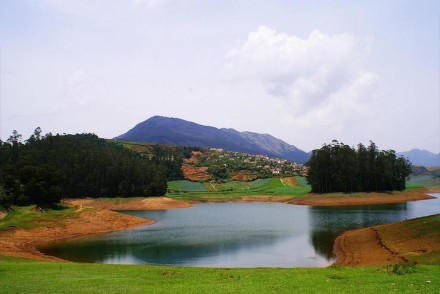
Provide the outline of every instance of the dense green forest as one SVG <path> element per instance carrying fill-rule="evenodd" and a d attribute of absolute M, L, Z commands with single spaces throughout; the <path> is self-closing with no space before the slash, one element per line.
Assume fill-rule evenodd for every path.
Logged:
<path fill-rule="evenodd" d="M 116 141 L 131 150 L 141 154 L 151 159 L 156 165 L 160 166 L 165 169 L 166 177 L 168 181 L 179 180 L 183 180 L 184 178 L 182 170 L 183 158 L 191 158 L 191 152 L 194 150 L 199 150 L 199 148 L 197 147 L 175 146 L 169 145 L 149 144 L 125 142 L 121 141 Z"/>
<path fill-rule="evenodd" d="M 130 150 L 115 142 L 99 138 L 95 134 L 55 135 L 49 134 L 42 136 L 38 127 L 29 139 L 22 143 L 21 136 L 15 130 L 6 142 L 0 142 L 0 206 L 7 207 L 13 204 L 18 205 L 36 204 L 42 206 L 60 202 L 62 198 L 151 196 L 164 195 L 167 187 L 167 174 L 172 178 L 179 178 L 175 165 L 166 154 L 158 151 L 151 159 L 136 152 Z"/>
<path fill-rule="evenodd" d="M 411 163 L 406 159 L 402 157 L 397 157 L 394 150 L 380 151 L 372 141 L 368 147 L 359 144 L 356 149 L 334 140 L 331 144 L 326 144 L 320 149 L 314 150 L 310 159 L 306 165 L 309 167 L 309 173 L 307 179 L 312 188 L 312 192 L 320 193 L 341 192 L 363 192 L 382 191 L 405 190 L 405 181 L 411 171 Z"/>

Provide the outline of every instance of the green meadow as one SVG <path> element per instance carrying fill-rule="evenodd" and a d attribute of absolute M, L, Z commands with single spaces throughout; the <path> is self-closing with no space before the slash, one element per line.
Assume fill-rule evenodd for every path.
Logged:
<path fill-rule="evenodd" d="M 42 211 L 37 211 L 34 206 L 15 206 L 11 213 L 6 217 L 0 221 L 0 230 L 11 228 L 16 228 L 31 229 L 36 227 L 43 226 L 48 223 L 55 225 L 62 222 L 63 220 L 71 218 L 77 218 L 79 214 L 75 213 L 75 208 L 67 206 L 60 205 L 56 205 L 49 209 Z"/>
<path fill-rule="evenodd" d="M 201 268 L 192 268 L 157 266 L 127 265 L 84 264 L 74 263 L 53 263 L 6 257 L 0 257 L 0 288 L 2 293 L 380 293 L 440 293 L 440 266 L 418 266 L 396 271 L 396 267 L 376 267 L 354 268 L 339 267 L 319 268 Z"/>
<path fill-rule="evenodd" d="M 186 180 L 168 182 L 168 192 L 166 196 L 177 199 L 198 200 L 196 201 L 211 200 L 237 200 L 244 196 L 302 196 L 308 194 L 311 190 L 305 179 L 305 178 L 297 176 L 295 179 L 298 184 L 295 186 L 289 186 L 282 182 L 281 178 L 274 178 L 260 179 L 248 182 L 236 181 L 229 181 L 221 183 L 211 183 L 207 182 L 203 183 L 199 182 L 193 182 Z"/>

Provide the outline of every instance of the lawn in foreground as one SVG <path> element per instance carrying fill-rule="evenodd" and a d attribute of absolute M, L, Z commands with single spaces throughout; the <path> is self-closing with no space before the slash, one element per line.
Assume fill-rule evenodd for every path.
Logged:
<path fill-rule="evenodd" d="M 340 267 L 318 268 L 259 268 L 251 269 L 235 268 L 231 269 L 219 268 L 194 268 L 159 266 L 123 265 L 90 264 L 68 263 L 49 263 L 9 257 L 0 257 L 0 288 L 2 293 L 162 293 L 297 293 L 404 293 L 440 293 L 440 266 L 419 266 L 407 273 L 393 273 L 392 268 L 378 267 L 354 268 Z"/>

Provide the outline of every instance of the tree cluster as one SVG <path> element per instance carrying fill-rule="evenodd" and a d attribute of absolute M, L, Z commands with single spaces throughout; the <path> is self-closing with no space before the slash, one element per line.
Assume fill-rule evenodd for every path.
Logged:
<path fill-rule="evenodd" d="M 41 137 L 41 129 L 37 128 L 32 136 L 25 143 L 21 143 L 21 136 L 15 130 L 7 142 L 0 142 L 0 206 L 7 207 L 13 204 L 22 205 L 35 204 L 43 206 L 59 202 L 63 198 L 153 196 L 164 195 L 167 187 L 166 172 L 160 159 L 151 160 L 114 142 L 99 138 L 95 134 L 56 135 L 48 134 Z"/>
<path fill-rule="evenodd" d="M 324 144 L 321 149 L 314 150 L 310 159 L 306 164 L 309 168 L 307 179 L 312 188 L 312 192 L 320 193 L 341 192 L 363 192 L 382 191 L 405 190 L 405 182 L 411 171 L 411 163 L 406 159 L 402 157 L 397 157 L 394 150 L 380 151 L 372 141 L 368 147 L 359 144 L 356 149 L 335 140 L 330 144 Z"/>
<path fill-rule="evenodd" d="M 161 167 L 165 172 L 166 177 L 168 181 L 183 180 L 184 178 L 182 170 L 183 158 L 187 158 L 188 154 L 192 151 L 190 147 L 183 147 L 177 146 L 173 148 L 165 148 L 159 145 L 154 145 L 152 149 L 152 160 L 156 165 Z"/>
<path fill-rule="evenodd" d="M 224 167 L 213 166 L 209 168 L 207 172 L 211 174 L 213 174 L 212 175 L 216 181 L 219 181 L 227 179 L 229 176 L 228 170 Z"/>

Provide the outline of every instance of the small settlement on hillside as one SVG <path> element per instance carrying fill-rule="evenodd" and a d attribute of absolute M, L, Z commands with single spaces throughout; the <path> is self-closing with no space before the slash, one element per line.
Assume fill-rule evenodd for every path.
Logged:
<path fill-rule="evenodd" d="M 255 155 L 238 152 L 231 152 L 216 148 L 211 148 L 198 151 L 193 151 L 191 158 L 185 160 L 183 168 L 185 178 L 194 181 L 208 181 L 213 179 L 212 173 L 216 170 L 222 169 L 234 180 L 247 181 L 254 180 L 259 178 L 297 176 L 295 175 L 307 176 L 307 167 L 301 164 L 291 162 L 284 159 L 270 157 L 266 155 Z"/>

